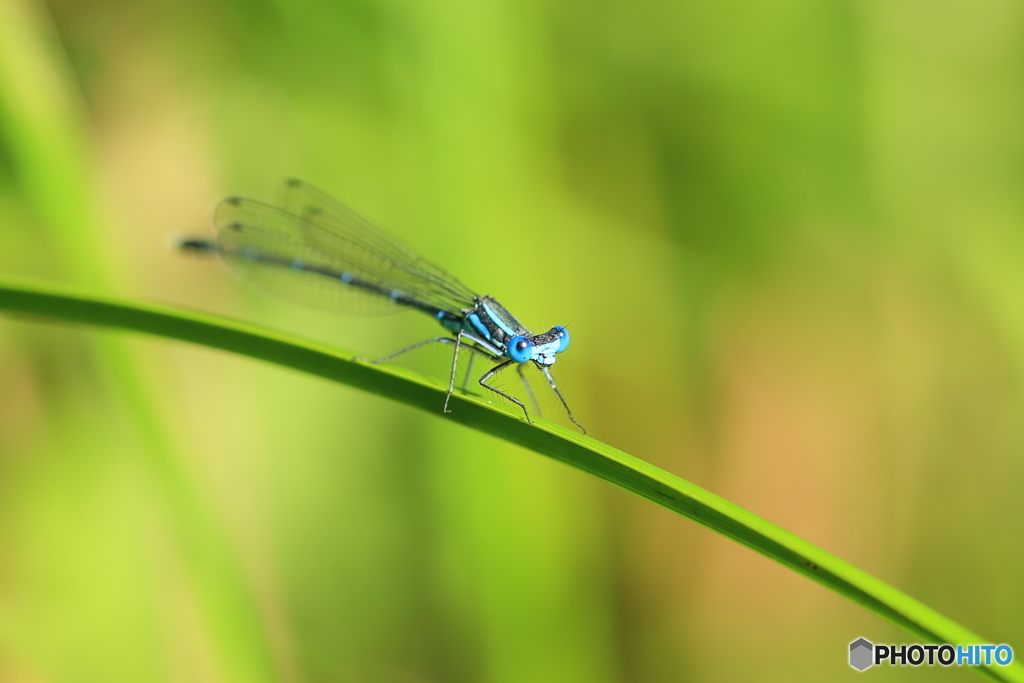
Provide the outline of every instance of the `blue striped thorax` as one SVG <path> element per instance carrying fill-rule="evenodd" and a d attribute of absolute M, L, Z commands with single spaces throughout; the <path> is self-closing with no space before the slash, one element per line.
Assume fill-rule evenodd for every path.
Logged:
<path fill-rule="evenodd" d="M 507 357 L 520 364 L 532 361 L 540 365 L 549 366 L 556 362 L 556 355 L 568 349 L 570 339 L 568 331 L 563 326 L 556 326 L 547 332 L 535 336 L 521 324 L 502 306 L 490 296 L 476 297 L 474 309 L 465 309 L 462 329 L 476 335 L 502 349 Z M 454 322 L 442 319 L 442 323 L 448 330 Z"/>

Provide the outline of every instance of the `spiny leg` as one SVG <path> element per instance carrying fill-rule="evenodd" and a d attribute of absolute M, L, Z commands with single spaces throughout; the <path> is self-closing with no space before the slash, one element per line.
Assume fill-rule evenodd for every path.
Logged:
<path fill-rule="evenodd" d="M 450 375 L 449 387 L 444 406 L 444 412 L 447 413 L 451 411 L 447 408 L 454 389 L 454 384 L 457 371 L 457 364 L 459 351 L 463 344 L 462 340 L 464 337 L 470 341 L 465 343 L 465 347 L 470 349 L 475 352 L 492 358 L 501 354 L 498 351 L 482 340 L 467 332 L 460 330 L 457 334 L 455 340 L 447 340 L 455 343 L 455 347 Z M 475 357 L 471 355 L 471 361 Z"/>
<path fill-rule="evenodd" d="M 456 335 L 452 366 L 451 368 L 449 386 L 444 405 L 443 412 L 448 414 L 450 411 L 448 407 L 450 398 L 454 390 L 454 385 L 457 367 L 457 361 L 462 339 L 464 332 L 460 330 Z"/>
<path fill-rule="evenodd" d="M 462 332 L 463 336 L 468 340 L 465 345 L 476 353 L 482 355 L 491 360 L 497 360 L 503 357 L 503 353 L 490 344 L 468 332 Z M 471 354 L 466 372 L 464 377 L 462 389 L 463 393 L 469 393 L 467 389 L 468 380 L 472 374 L 473 365 L 476 355 Z"/>
<path fill-rule="evenodd" d="M 444 413 L 450 412 L 448 408 L 449 401 L 454 389 L 454 381 L 457 368 L 458 354 L 463 345 L 462 340 L 463 336 L 470 341 L 464 344 L 475 354 L 481 354 L 489 358 L 497 358 L 502 356 L 501 352 L 492 345 L 470 333 L 460 330 L 454 339 L 449 337 L 434 337 L 406 347 L 386 356 L 370 362 L 374 364 L 383 363 L 412 350 L 432 343 L 455 344 L 448 391 L 444 405 Z M 471 355 L 470 369 L 475 355 Z M 361 357 L 356 360 L 366 360 Z"/>
<path fill-rule="evenodd" d="M 517 399 L 486 383 L 486 381 L 496 374 L 510 365 L 516 362 L 512 360 L 507 360 L 494 367 L 482 376 L 479 381 L 479 384 L 491 391 L 494 392 L 519 406 L 523 411 L 528 423 L 533 424 L 525 405 Z"/>
<path fill-rule="evenodd" d="M 374 364 L 379 364 L 390 360 L 405 353 L 426 345 L 436 343 L 451 343 L 455 341 L 448 337 L 434 337 L 411 345 L 381 358 L 371 361 Z"/>
<path fill-rule="evenodd" d="M 551 388 L 556 394 L 562 403 L 566 410 L 570 420 L 586 434 L 587 430 L 576 421 L 563 396 L 557 387 L 554 379 L 547 366 L 541 366 L 542 371 L 548 380 Z"/>
<path fill-rule="evenodd" d="M 528 381 L 524 371 L 527 365 L 526 362 L 518 365 L 517 369 L 523 384 L 536 411 L 539 417 L 542 417 L 542 413 L 531 386 Z"/>
<path fill-rule="evenodd" d="M 456 340 L 449 337 L 435 337 L 419 342 L 376 360 L 368 361 L 374 364 L 379 364 L 390 360 L 407 352 L 428 344 L 436 343 L 449 344 L 454 344 Z M 466 347 L 471 349 L 476 353 L 482 354 L 490 358 L 493 358 L 501 353 L 488 348 L 482 348 L 467 343 Z M 467 333 L 461 333 L 475 343 L 479 341 Z M 356 360 L 369 360 L 362 357 L 357 357 Z"/>
<path fill-rule="evenodd" d="M 464 393 L 468 393 L 467 387 L 470 377 L 472 373 L 473 366 L 475 359 L 476 355 L 470 354 L 469 360 L 462 384 L 461 389 Z"/>

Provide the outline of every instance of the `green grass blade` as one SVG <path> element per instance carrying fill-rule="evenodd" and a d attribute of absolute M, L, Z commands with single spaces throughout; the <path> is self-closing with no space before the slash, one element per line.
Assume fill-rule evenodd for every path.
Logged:
<path fill-rule="evenodd" d="M 75 293 L 48 285 L 0 281 L 0 310 L 59 321 L 123 329 L 172 338 L 253 357 L 377 394 L 500 438 L 582 470 L 680 514 L 827 587 L 896 624 L 924 642 L 962 644 L 988 642 L 894 588 L 775 525 L 695 485 L 601 442 L 542 420 L 530 425 L 519 415 L 491 405 L 473 396 L 453 394 L 449 415 L 441 412 L 446 387 L 405 368 L 357 361 L 352 354 L 231 319 L 174 308 L 122 302 Z M 1024 666 L 1015 661 L 1010 667 L 991 666 L 977 668 L 995 680 L 1024 682 Z"/>

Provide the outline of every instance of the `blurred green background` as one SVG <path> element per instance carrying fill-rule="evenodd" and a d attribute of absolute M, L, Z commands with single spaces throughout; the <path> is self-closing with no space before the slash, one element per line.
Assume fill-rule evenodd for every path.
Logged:
<path fill-rule="evenodd" d="M 167 302 L 247 319 L 377 357 L 438 331 L 423 315 L 355 319 L 302 309 L 246 288 L 222 268 L 171 253 L 168 232 L 207 232 L 213 205 L 228 193 L 272 201 L 282 177 L 302 177 L 386 225 L 480 292 L 494 294 L 532 329 L 569 324 L 574 345 L 554 369 L 571 406 L 593 435 L 714 491 L 867 570 L 992 641 L 1024 647 L 1024 299 L 1024 4 L 1005 0 L 600 1 L 314 0 L 0 0 L 0 275 L 31 275 L 136 300 Z M 0 680 L 20 683 L 153 681 L 632 682 L 849 679 L 848 642 L 914 642 L 914 638 L 820 587 L 671 513 L 553 462 L 433 417 L 292 372 L 184 344 L 2 319 L 0 323 Z M 974 680 L 971 671 L 877 669 L 875 679 Z M 439 378 L 446 372 L 446 351 L 424 350 L 402 361 Z M 545 390 L 538 392 L 548 413 L 566 423 Z"/>

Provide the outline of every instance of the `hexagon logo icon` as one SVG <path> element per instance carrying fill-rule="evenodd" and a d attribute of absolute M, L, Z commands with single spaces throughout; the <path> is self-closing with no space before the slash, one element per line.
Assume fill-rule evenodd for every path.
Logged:
<path fill-rule="evenodd" d="M 850 666 L 859 671 L 863 671 L 873 665 L 873 644 L 862 637 L 849 644 L 849 662 Z"/>

